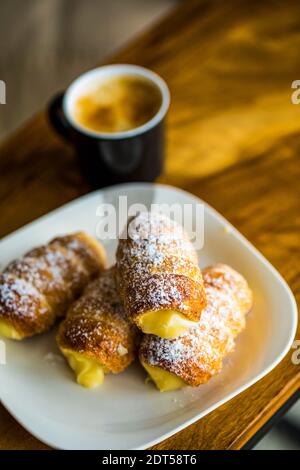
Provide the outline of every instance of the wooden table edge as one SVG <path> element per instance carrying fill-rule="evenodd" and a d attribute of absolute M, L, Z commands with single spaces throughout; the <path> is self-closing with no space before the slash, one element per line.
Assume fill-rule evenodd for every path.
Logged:
<path fill-rule="evenodd" d="M 258 442 L 269 430 L 272 427 L 267 425 L 271 423 L 272 418 L 278 413 L 278 420 L 285 414 L 292 405 L 296 402 L 299 397 L 300 389 L 300 371 L 269 403 L 260 413 L 245 429 L 240 436 L 236 439 L 228 446 L 227 450 L 240 450 L 248 447 L 249 442 L 265 427 L 265 431 L 257 441 Z M 285 408 L 285 406 L 289 401 L 289 405 Z M 281 409 L 283 413 L 280 413 Z"/>

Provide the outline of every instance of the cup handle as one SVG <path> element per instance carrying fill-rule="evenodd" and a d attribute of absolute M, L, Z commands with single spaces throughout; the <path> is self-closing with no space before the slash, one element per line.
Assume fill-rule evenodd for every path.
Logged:
<path fill-rule="evenodd" d="M 60 92 L 52 99 L 48 106 L 48 114 L 49 120 L 51 124 L 58 134 L 60 134 L 65 140 L 69 140 L 70 136 L 70 132 L 71 128 L 64 114 L 62 106 L 64 96 L 64 92 Z"/>

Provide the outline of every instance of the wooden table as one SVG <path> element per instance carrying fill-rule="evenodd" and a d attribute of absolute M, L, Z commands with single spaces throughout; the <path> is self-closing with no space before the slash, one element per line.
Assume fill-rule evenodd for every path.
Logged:
<path fill-rule="evenodd" d="M 206 200 L 232 222 L 275 266 L 289 283 L 299 302 L 300 298 L 300 161 L 300 107 L 291 104 L 291 82 L 300 77 L 298 54 L 300 46 L 300 4 L 298 0 L 278 1 L 187 1 L 160 23 L 142 35 L 108 61 L 136 63 L 152 68 L 166 79 L 171 89 L 172 99 L 168 125 L 168 150 L 166 170 L 161 180 L 184 188 Z M 53 134 L 43 112 L 0 147 L 0 236 L 4 235 L 64 203 L 87 192 L 91 189 L 80 173 L 72 151 Z M 155 447 L 157 449 L 240 449 L 264 424 L 300 387 L 300 367 L 291 362 L 291 350 L 278 367 L 262 380 L 240 395 L 196 423 Z M 47 449 L 28 433 L 0 406 L 0 449 Z"/>

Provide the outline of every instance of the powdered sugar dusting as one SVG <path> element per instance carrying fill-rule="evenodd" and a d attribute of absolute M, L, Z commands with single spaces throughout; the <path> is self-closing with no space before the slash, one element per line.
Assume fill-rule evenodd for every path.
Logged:
<path fill-rule="evenodd" d="M 130 363 L 133 358 L 138 342 L 138 335 L 136 327 L 129 321 L 126 313 L 120 300 L 116 285 L 115 272 L 113 268 L 104 272 L 86 288 L 82 296 L 73 304 L 69 310 L 66 318 L 61 325 L 59 330 L 58 339 L 59 347 L 74 350 L 88 357 L 93 357 L 103 364 L 107 365 L 109 369 L 118 371 Z"/>
<path fill-rule="evenodd" d="M 100 269 L 99 261 L 94 261 L 97 254 L 93 255 L 93 250 L 84 234 L 78 233 L 54 239 L 47 245 L 33 249 L 22 258 L 14 261 L 9 264 L 2 275 L 0 281 L 0 316 L 8 320 L 13 320 L 14 324 L 22 329 L 24 334 L 34 334 L 42 331 L 50 326 L 58 315 L 62 315 L 71 301 L 79 294 L 87 283 Z"/>
<path fill-rule="evenodd" d="M 130 314 L 143 312 L 150 309 L 157 310 L 163 308 L 170 308 L 176 304 L 176 308 L 184 313 L 188 310 L 187 302 L 188 298 L 187 287 L 191 281 L 196 294 L 200 300 L 203 296 L 202 276 L 198 264 L 197 256 L 193 246 L 182 227 L 162 214 L 150 212 L 142 212 L 129 223 L 128 230 L 129 238 L 120 240 L 117 255 L 117 265 L 120 288 L 125 305 Z M 200 314 L 199 310 L 198 319 Z"/>
<path fill-rule="evenodd" d="M 144 336 L 140 350 L 141 360 L 152 366 L 158 366 L 177 375 L 191 385 L 197 385 L 204 382 L 220 371 L 223 357 L 234 349 L 234 339 L 245 326 L 245 312 L 241 309 L 233 287 L 229 288 L 226 280 L 221 283 L 218 279 L 217 286 L 213 282 L 219 269 L 214 274 L 214 267 L 205 270 L 203 275 L 205 284 L 207 304 L 197 325 L 186 333 L 174 339 L 165 339 L 152 335 Z"/>
<path fill-rule="evenodd" d="M 4 273 L 0 279 L 0 316 L 8 313 L 13 313 L 17 308 L 18 314 L 22 317 L 27 316 L 30 318 L 34 317 L 34 309 L 40 304 L 41 298 L 39 293 L 30 283 L 23 279 L 15 278 L 7 273 Z"/>
<path fill-rule="evenodd" d="M 220 263 L 211 267 L 207 267 L 203 272 L 207 283 L 219 288 L 224 289 L 232 295 L 234 295 L 242 311 L 246 313 L 250 310 L 253 300 L 252 293 L 249 287 L 247 282 L 243 276 L 229 266 Z"/>

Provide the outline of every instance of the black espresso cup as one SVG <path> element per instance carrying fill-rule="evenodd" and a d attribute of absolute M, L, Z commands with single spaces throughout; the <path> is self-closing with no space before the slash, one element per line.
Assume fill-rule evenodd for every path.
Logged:
<path fill-rule="evenodd" d="M 137 181 L 152 181 L 161 174 L 163 169 L 165 140 L 164 135 L 165 117 L 169 107 L 170 97 L 168 88 L 164 80 L 155 73 L 140 66 L 121 64 L 100 67 L 92 70 L 80 76 L 70 85 L 66 91 L 55 96 L 49 105 L 48 111 L 50 122 L 57 132 L 68 142 L 74 146 L 79 156 L 82 169 L 90 181 L 96 186 L 100 187 L 117 183 Z M 131 99 L 122 101 L 119 110 L 121 114 L 120 121 L 125 117 L 134 116 L 131 129 L 130 117 L 126 122 L 127 127 L 123 125 L 124 129 L 115 125 L 116 113 L 112 115 L 112 111 L 107 104 L 101 103 L 101 95 L 105 103 L 111 90 L 117 90 L 126 84 L 126 79 L 130 85 Z M 93 109 L 93 95 L 98 101 L 100 108 Z M 86 113 L 80 111 L 80 106 L 88 107 Z M 143 115 L 143 98 L 145 102 L 144 111 L 149 114 Z M 135 104 L 140 110 L 130 110 Z M 142 90 L 143 82 L 147 88 Z"/>

